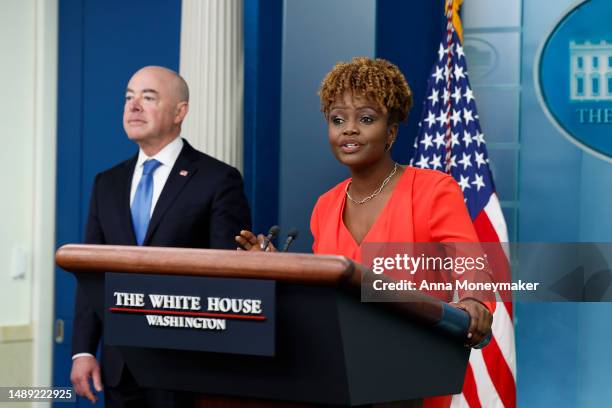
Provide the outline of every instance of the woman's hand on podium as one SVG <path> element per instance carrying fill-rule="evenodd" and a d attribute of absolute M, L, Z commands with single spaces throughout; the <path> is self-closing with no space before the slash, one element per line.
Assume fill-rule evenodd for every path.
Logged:
<path fill-rule="evenodd" d="M 266 246 L 266 237 L 262 234 L 256 235 L 250 231 L 246 230 L 242 230 L 239 235 L 235 236 L 235 240 L 238 245 L 238 250 L 255 251 L 257 252 L 264 251 L 264 246 L 266 252 L 278 252 L 272 242 L 268 242 Z"/>
<path fill-rule="evenodd" d="M 492 320 L 493 318 L 488 308 L 483 304 L 475 299 L 465 298 L 456 303 L 453 303 L 452 305 L 467 312 L 470 318 L 470 324 L 466 341 L 466 346 L 473 347 L 479 345 L 491 331 Z"/>

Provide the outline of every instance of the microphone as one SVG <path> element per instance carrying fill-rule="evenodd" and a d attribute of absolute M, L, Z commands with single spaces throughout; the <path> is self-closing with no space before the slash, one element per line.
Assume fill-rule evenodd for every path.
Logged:
<path fill-rule="evenodd" d="M 271 240 L 273 240 L 277 236 L 280 231 L 280 227 L 277 225 L 273 225 L 269 230 L 267 235 L 264 239 L 264 242 L 262 246 L 262 251 L 266 251 Z"/>
<path fill-rule="evenodd" d="M 282 252 L 287 252 L 288 248 L 297 237 L 299 233 L 299 231 L 295 228 L 290 230 L 286 239 Z"/>

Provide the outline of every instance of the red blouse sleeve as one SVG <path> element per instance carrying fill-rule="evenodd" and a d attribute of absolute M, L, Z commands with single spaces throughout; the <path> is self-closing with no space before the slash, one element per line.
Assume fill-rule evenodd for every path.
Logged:
<path fill-rule="evenodd" d="M 429 221 L 430 231 L 433 242 L 479 242 L 478 236 L 473 225 L 466 206 L 464 202 L 464 196 L 458 184 L 449 176 L 440 179 L 433 190 Z M 479 300 L 479 295 L 464 291 L 459 291 L 459 299 L 472 298 L 480 301 L 493 313 L 495 309 L 495 302 Z M 474 278 L 465 276 L 458 279 L 472 279 Z M 486 277 L 483 279 L 490 279 L 490 277 Z"/>

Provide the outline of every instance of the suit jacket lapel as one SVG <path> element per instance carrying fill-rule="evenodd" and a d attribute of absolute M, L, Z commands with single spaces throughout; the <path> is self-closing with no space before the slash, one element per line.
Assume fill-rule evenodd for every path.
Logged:
<path fill-rule="evenodd" d="M 124 231 L 127 241 L 132 245 L 136 245 L 136 240 L 132 221 L 130 201 L 131 187 L 132 180 L 138 156 L 137 154 L 136 156 L 127 162 L 126 163 L 123 170 L 124 174 L 120 179 L 119 183 L 121 184 L 117 190 L 119 192 L 120 196 L 118 200 L 119 205 L 118 210 L 120 221 L 119 225 L 126 226 Z"/>
<path fill-rule="evenodd" d="M 156 204 L 151 218 L 143 245 L 148 245 L 161 220 L 182 189 L 197 170 L 194 166 L 194 162 L 196 157 L 194 149 L 184 139 L 184 145 L 170 173 L 159 198 Z"/>

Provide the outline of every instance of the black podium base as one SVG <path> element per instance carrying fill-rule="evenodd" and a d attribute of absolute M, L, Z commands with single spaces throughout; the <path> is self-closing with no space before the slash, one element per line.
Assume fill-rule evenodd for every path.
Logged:
<path fill-rule="evenodd" d="M 346 407 L 346 405 L 337 405 L 319 404 L 301 403 L 286 401 L 280 401 L 256 399 L 250 399 L 202 395 L 196 400 L 196 408 L 324 408 L 335 408 Z M 421 408 L 423 404 L 421 399 L 415 400 L 401 401 L 358 406 L 358 408 Z"/>

